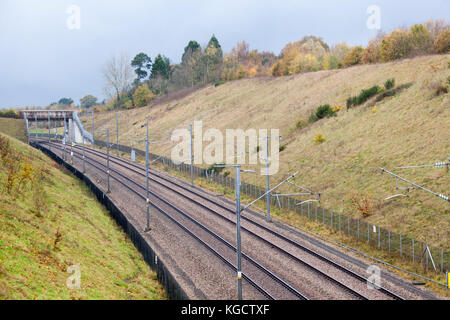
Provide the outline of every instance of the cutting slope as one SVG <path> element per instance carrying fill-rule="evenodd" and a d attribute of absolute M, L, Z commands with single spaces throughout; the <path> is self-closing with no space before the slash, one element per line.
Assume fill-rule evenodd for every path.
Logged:
<path fill-rule="evenodd" d="M 217 128 L 223 131 L 228 128 L 279 128 L 286 146 L 280 157 L 280 172 L 272 181 L 280 181 L 282 175 L 299 170 L 301 174 L 296 182 L 323 194 L 323 205 L 329 209 L 360 217 L 361 213 L 352 204 L 351 196 L 355 193 L 369 193 L 374 206 L 370 222 L 442 247 L 449 247 L 449 203 L 419 190 L 413 191 L 410 198 L 399 198 L 389 201 L 383 200 L 388 196 L 399 193 L 395 188 L 395 179 L 385 174 L 381 176 L 378 166 L 393 168 L 397 166 L 431 164 L 450 158 L 450 100 L 448 94 L 435 95 L 438 85 L 446 86 L 447 78 L 450 74 L 450 55 L 420 57 L 384 64 L 358 66 L 341 70 L 324 71 L 277 78 L 258 78 L 235 81 L 216 87 L 204 88 L 184 98 L 167 103 L 119 113 L 119 130 L 121 144 L 130 144 L 130 138 L 142 139 L 145 135 L 144 125 L 146 116 L 152 119 L 150 132 L 152 140 L 169 141 L 172 130 L 179 128 L 187 128 L 193 120 L 202 120 L 204 128 Z M 396 171 L 401 175 L 436 192 L 447 194 L 450 180 L 449 172 L 444 169 L 428 168 L 424 169 Z M 382 86 L 389 78 L 395 78 L 397 87 L 405 84 L 406 88 L 378 102 L 371 100 L 365 104 L 347 111 L 345 107 L 347 98 L 375 85 Z M 343 107 L 337 117 L 318 121 L 299 129 L 295 126 L 301 119 L 306 123 L 312 111 L 322 104 Z M 102 130 L 108 127 L 115 132 L 115 113 L 103 113 L 96 116 L 96 128 Z M 246 181 L 264 185 L 264 177 L 245 175 Z M 162 153 L 168 146 L 151 145 L 153 153 Z M 312 142 L 319 132 L 327 140 L 320 144 Z M 91 122 L 88 116 L 84 121 L 89 131 Z M 105 138 L 99 130 L 96 138 Z"/>
<path fill-rule="evenodd" d="M 43 154 L 12 138 L 0 134 L 0 299 L 164 299 L 165 295 L 161 285 L 156 280 L 156 274 L 152 272 L 126 235 L 109 215 L 107 210 L 97 202 L 95 197 L 84 183 L 62 169 Z M 71 265 L 78 265 L 81 277 L 81 289 L 71 291 L 65 284 L 70 275 L 67 271 Z"/>

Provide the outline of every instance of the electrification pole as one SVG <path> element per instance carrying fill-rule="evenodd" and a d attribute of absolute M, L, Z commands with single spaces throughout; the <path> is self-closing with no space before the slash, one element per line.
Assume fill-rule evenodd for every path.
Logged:
<path fill-rule="evenodd" d="M 147 223 L 146 227 L 145 232 L 147 232 L 151 230 L 150 225 L 150 210 L 149 189 L 149 122 L 147 118 L 147 125 L 146 146 L 146 213 Z"/>
<path fill-rule="evenodd" d="M 119 138 L 118 123 L 118 113 L 116 110 L 116 129 L 117 145 L 116 143 L 117 156 L 119 156 Z"/>
<path fill-rule="evenodd" d="M 190 142 L 191 162 L 190 170 L 191 178 L 191 186 L 194 186 L 194 179 L 193 164 L 194 160 L 193 147 L 193 127 L 191 123 L 190 128 Z"/>
<path fill-rule="evenodd" d="M 48 140 L 50 143 L 50 125 L 51 127 L 50 120 L 50 111 L 48 111 Z"/>
<path fill-rule="evenodd" d="M 92 132 L 93 146 L 95 146 L 95 139 L 94 132 L 95 134 L 94 125 L 94 111 L 92 111 Z"/>
<path fill-rule="evenodd" d="M 85 143 L 84 134 L 82 134 L 82 138 L 83 152 L 83 173 L 84 175 L 86 171 L 85 164 Z"/>
<path fill-rule="evenodd" d="M 107 162 L 107 186 L 108 188 L 107 193 L 110 193 L 110 177 L 109 158 L 110 149 L 109 140 L 109 129 L 107 129 Z"/>

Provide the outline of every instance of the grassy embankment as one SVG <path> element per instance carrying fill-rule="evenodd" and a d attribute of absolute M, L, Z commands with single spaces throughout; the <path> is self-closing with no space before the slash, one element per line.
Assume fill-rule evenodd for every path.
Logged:
<path fill-rule="evenodd" d="M 154 273 L 150 269 L 127 236 L 109 215 L 107 210 L 98 202 L 87 186 L 40 152 L 13 138 L 0 134 L 0 277 L 0 299 L 166 299 L 165 294 Z M 81 290 L 70 290 L 65 283 L 71 275 L 67 271 L 71 265 L 78 265 L 81 272 Z"/>
<path fill-rule="evenodd" d="M 1 132 L 17 139 L 23 142 L 27 142 L 26 130 L 25 121 L 21 119 L 1 118 L 0 116 L 0 132 Z"/>
<path fill-rule="evenodd" d="M 323 207 L 362 219 L 362 213 L 353 206 L 351 196 L 363 197 L 368 193 L 373 207 L 369 216 L 364 218 L 371 223 L 439 247 L 450 248 L 449 204 L 421 190 L 412 191 L 411 197 L 385 201 L 386 197 L 400 192 L 395 189 L 395 180 L 386 174 L 380 174 L 379 165 L 389 169 L 397 166 L 431 164 L 447 159 L 450 155 L 450 98 L 448 93 L 436 94 L 438 86 L 448 87 L 450 55 L 420 57 L 383 64 L 357 66 L 348 69 L 316 72 L 277 78 L 259 78 L 238 80 L 216 87 L 204 88 L 184 98 L 143 108 L 119 112 L 119 131 L 121 144 L 130 144 L 130 138 L 141 139 L 145 138 L 145 117 L 151 118 L 150 136 L 153 141 L 170 141 L 171 132 L 177 128 L 186 128 L 195 120 L 203 120 L 204 130 L 215 127 L 223 132 L 228 128 L 279 128 L 285 148 L 280 155 L 280 170 L 278 175 L 272 178 L 272 184 L 281 180 L 284 174 L 300 171 L 297 183 L 323 194 Z M 450 175 L 445 169 L 428 168 L 413 170 L 397 170 L 399 174 L 438 193 L 448 194 Z M 346 110 L 346 100 L 375 85 L 382 87 L 386 80 L 395 78 L 397 92 L 392 96 L 376 101 L 382 94 L 357 107 Z M 311 113 L 323 104 L 342 107 L 336 117 L 325 119 L 313 123 L 307 122 Z M 101 113 L 96 115 L 95 122 L 97 131 L 96 138 L 104 139 L 102 132 L 107 128 L 115 131 L 115 113 Z M 265 177 L 257 175 L 245 175 L 244 180 L 264 187 Z M 162 154 L 168 145 L 153 144 L 151 152 Z M 327 139 L 319 145 L 313 141 L 319 132 Z M 90 130 L 90 116 L 85 119 L 86 128 Z M 410 85 L 401 91 L 397 89 L 406 84 Z"/>

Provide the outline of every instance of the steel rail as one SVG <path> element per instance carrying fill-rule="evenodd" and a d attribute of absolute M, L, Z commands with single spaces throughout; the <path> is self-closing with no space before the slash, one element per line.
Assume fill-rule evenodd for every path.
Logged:
<path fill-rule="evenodd" d="M 245 216 L 240 216 L 245 220 L 293 245 L 293 246 L 306 252 L 342 271 L 362 282 L 368 283 L 368 279 L 342 265 L 299 243 Z M 367 299 L 368 298 L 352 289 L 338 280 L 331 277 L 315 267 L 309 264 L 281 248 L 273 244 L 259 235 L 244 227 L 242 229 L 278 250 L 287 256 L 321 274 L 346 290 L 363 299 Z M 174 182 L 153 172 L 151 174 L 199 197 L 235 215 L 235 212 L 229 208 L 219 203 L 215 202 L 207 197 L 191 190 L 191 189 Z M 162 183 L 152 178 L 151 180 L 180 195 L 202 207 L 217 216 L 230 223 L 235 224 L 235 222 L 225 217 L 213 209 Z M 379 290 L 385 294 L 397 300 L 404 300 L 404 298 L 384 287 L 380 287 Z M 144 169 L 119 157 L 113 157 L 118 160 L 140 170 L 144 170 Z M 104 158 L 103 152 L 90 148 L 88 148 L 90 152 Z M 126 168 L 129 170 L 137 174 L 144 175 L 131 168 Z M 121 165 L 119 162 L 112 160 L 111 162 Z"/>
<path fill-rule="evenodd" d="M 172 204 L 167 200 L 151 191 L 150 194 L 165 204 L 169 206 L 186 218 L 217 239 L 231 249 L 235 251 L 236 249 L 233 245 L 192 217 L 187 214 L 182 210 Z M 310 300 L 307 296 L 296 289 L 291 285 L 247 255 L 248 254 L 243 253 L 243 257 L 274 280 L 290 291 L 299 298 L 305 300 Z M 152 202 L 152 205 L 164 214 L 171 220 L 198 240 L 204 244 L 223 260 L 225 261 L 226 259 L 201 239 L 171 216 L 158 206 Z M 270 299 L 274 299 L 274 297 L 247 275 L 243 274 L 246 280 L 256 287 L 261 292 Z M 142 189 L 146 189 L 145 188 L 116 170 L 110 168 L 110 172 L 112 172 Z M 132 192 L 145 200 L 146 198 L 135 190 L 121 181 L 117 178 L 111 175 L 111 177 L 123 185 Z M 107 172 L 90 161 L 85 160 L 91 165 L 101 172 Z M 103 166 L 103 164 L 96 160 L 91 158 L 87 158 Z M 232 265 L 235 271 L 238 269 L 230 262 L 226 261 L 228 264 Z M 76 154 L 76 158 L 81 159 L 81 157 Z"/>
<path fill-rule="evenodd" d="M 243 219 L 276 236 L 296 247 L 318 258 L 323 261 L 332 265 L 336 268 L 363 282 L 367 282 L 368 280 L 355 272 L 335 262 L 281 234 L 249 218 L 242 216 Z M 320 270 L 302 260 L 283 249 L 273 244 L 259 235 L 244 227 L 241 228 L 247 232 L 273 247 L 284 254 L 298 262 L 321 274 L 334 283 L 362 299 L 366 299 L 368 298 L 352 289 L 340 281 L 329 276 Z M 235 215 L 235 212 L 229 208 L 221 204 L 215 202 L 208 198 L 170 180 L 157 174 L 151 173 L 161 179 L 166 181 L 184 190 L 194 194 L 203 199 Z M 173 189 L 162 183 L 157 180 L 150 178 L 155 182 L 172 191 L 184 197 L 230 223 L 235 224 L 235 222 L 229 219 L 212 209 L 178 191 Z M 385 288 L 382 287 L 378 289 L 390 297 L 399 300 L 405 300 L 402 297 Z M 144 170 L 137 165 L 121 159 L 122 158 L 114 157 L 119 161 L 141 170 Z M 95 154 L 101 157 L 105 157 L 102 152 L 94 149 L 89 149 Z M 126 168 L 129 170 L 137 174 L 144 175 L 131 168 Z M 121 165 L 121 163 L 114 161 L 115 164 Z"/>

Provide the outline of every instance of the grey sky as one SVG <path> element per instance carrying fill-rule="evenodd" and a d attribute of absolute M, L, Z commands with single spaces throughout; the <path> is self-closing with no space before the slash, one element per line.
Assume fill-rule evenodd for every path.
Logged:
<path fill-rule="evenodd" d="M 329 44 L 345 41 L 352 45 L 364 44 L 377 33 L 365 27 L 368 17 L 366 10 L 371 5 L 378 5 L 381 9 L 381 28 L 387 32 L 396 27 L 426 21 L 430 19 L 450 19 L 450 5 L 448 0 L 368 0 L 310 0 L 306 1 L 282 0 L 237 0 L 217 1 L 213 0 L 177 1 L 173 0 L 155 1 L 132 0 L 0 0 L 0 108 L 22 106 L 40 106 L 55 102 L 62 97 L 71 97 L 77 104 L 83 95 L 92 94 L 104 99 L 101 69 L 105 61 L 114 54 L 127 53 L 130 58 L 142 51 L 153 57 L 162 52 L 174 62 L 179 62 L 183 49 L 190 39 L 205 45 L 214 32 L 225 51 L 229 51 L 238 41 L 245 40 L 250 43 L 251 48 L 279 53 L 286 43 L 298 40 L 309 34 L 320 36 Z M 65 24 L 69 16 L 66 11 L 71 4 L 81 8 L 81 30 L 69 30 Z"/>

